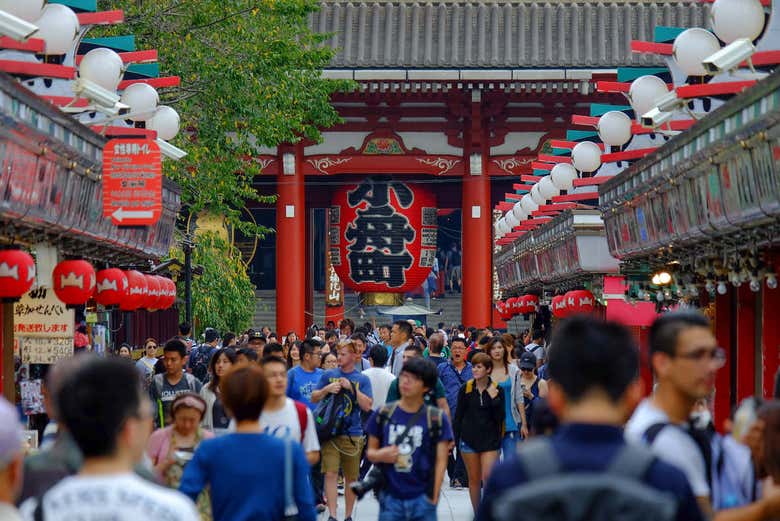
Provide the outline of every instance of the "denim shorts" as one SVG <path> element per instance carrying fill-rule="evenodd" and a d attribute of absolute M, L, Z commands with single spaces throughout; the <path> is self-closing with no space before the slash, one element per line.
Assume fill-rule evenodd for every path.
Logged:
<path fill-rule="evenodd" d="M 460 453 L 464 454 L 468 453 L 469 454 L 476 453 L 477 451 L 470 447 L 465 441 L 461 440 L 458 449 Z"/>
<path fill-rule="evenodd" d="M 404 499 L 396 498 L 384 491 L 380 496 L 380 509 L 378 521 L 436 521 L 437 517 L 437 506 L 431 503 L 424 494 L 412 499 Z"/>

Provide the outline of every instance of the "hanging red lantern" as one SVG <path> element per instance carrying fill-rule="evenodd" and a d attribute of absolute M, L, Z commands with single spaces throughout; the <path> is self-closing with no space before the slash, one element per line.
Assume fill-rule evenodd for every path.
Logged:
<path fill-rule="evenodd" d="M 425 281 L 433 266 L 436 254 L 437 212 L 435 193 L 425 185 L 409 183 L 391 178 L 369 177 L 354 185 L 349 185 L 335 194 L 330 212 L 330 256 L 331 262 L 341 281 L 348 287 L 360 292 L 383 292 L 402 293 L 416 289 Z"/>
<path fill-rule="evenodd" d="M 539 298 L 534 295 L 527 294 L 519 298 L 518 305 L 518 313 L 525 315 L 537 312 L 538 310 Z"/>
<path fill-rule="evenodd" d="M 512 297 L 506 300 L 506 314 L 511 318 L 517 315 L 517 306 L 516 308 L 518 297 Z"/>
<path fill-rule="evenodd" d="M 128 286 L 127 296 L 120 302 L 120 309 L 124 311 L 133 311 L 143 307 L 146 303 L 148 296 L 148 288 L 145 275 L 135 270 L 128 270 L 124 272 L 127 278 Z"/>
<path fill-rule="evenodd" d="M 508 311 L 506 301 L 499 300 L 496 304 L 496 308 L 500 317 L 502 321 L 506 321 L 512 318 Z"/>
<path fill-rule="evenodd" d="M 551 311 L 553 315 L 557 318 L 563 318 L 567 316 L 567 301 L 565 295 L 557 295 L 552 298 L 551 303 Z"/>
<path fill-rule="evenodd" d="M 587 314 L 592 312 L 595 308 L 595 298 L 591 292 L 587 290 L 575 290 L 569 292 L 566 294 L 567 302 L 567 307 L 569 310 L 569 315 L 576 314 Z"/>
<path fill-rule="evenodd" d="M 148 291 L 144 304 L 141 307 L 150 311 L 154 311 L 161 309 L 160 305 L 162 302 L 162 295 L 161 297 L 162 285 L 158 276 L 150 274 L 143 275 L 146 280 Z"/>
<path fill-rule="evenodd" d="M 16 249 L 10 250 L 0 250 L 0 298 L 5 302 L 16 301 L 30 289 L 35 279 L 35 263 L 33 257 L 25 251 Z"/>
<path fill-rule="evenodd" d="M 109 268 L 98 271 L 96 275 L 97 282 L 96 287 L 95 300 L 100 304 L 106 307 L 117 306 L 126 298 L 128 289 L 128 282 L 127 277 L 123 271 L 117 268 Z"/>
<path fill-rule="evenodd" d="M 176 288 L 175 284 L 171 279 L 164 277 L 158 277 L 161 286 L 160 293 L 160 299 L 156 308 L 161 310 L 170 308 L 175 303 L 176 293 Z"/>
<path fill-rule="evenodd" d="M 96 281 L 96 274 L 94 269 L 91 264 L 83 260 L 65 260 L 56 265 L 53 271 L 53 288 L 56 295 L 61 301 L 70 306 L 81 305 L 85 304 L 95 293 Z"/>

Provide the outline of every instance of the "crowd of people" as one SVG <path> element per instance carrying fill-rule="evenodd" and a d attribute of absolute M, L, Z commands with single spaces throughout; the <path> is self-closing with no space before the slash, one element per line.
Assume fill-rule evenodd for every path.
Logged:
<path fill-rule="evenodd" d="M 723 431 L 716 431 L 711 412 L 715 375 L 726 359 L 703 315 L 678 311 L 659 317 L 649 332 L 649 359 L 655 379 L 655 389 L 645 390 L 639 376 L 640 352 L 631 333 L 621 326 L 585 316 L 568 318 L 551 328 L 543 322 L 518 335 L 462 326 L 433 329 L 412 321 L 357 326 L 350 320 L 311 330 L 301 339 L 293 331 L 280 338 L 267 327 L 237 335 L 206 328 L 199 343 L 192 342 L 188 324 L 164 344 L 148 338 L 136 362 L 128 345 L 113 357 L 78 356 L 50 367 L 43 386 L 49 437 L 37 453 L 25 455 L 15 408 L 0 400 L 0 520 L 136 520 L 141 519 L 238 521 L 325 518 L 336 521 L 339 495 L 344 494 L 344 521 L 352 521 L 356 501 L 372 491 L 379 499 L 381 521 L 435 520 L 445 478 L 452 489 L 467 488 L 477 521 L 621 519 L 750 521 L 780 518 L 780 401 L 752 399 L 741 406 Z"/>

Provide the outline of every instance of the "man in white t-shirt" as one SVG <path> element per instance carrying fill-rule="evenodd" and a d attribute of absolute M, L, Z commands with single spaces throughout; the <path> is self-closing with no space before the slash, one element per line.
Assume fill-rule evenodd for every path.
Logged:
<path fill-rule="evenodd" d="M 380 345 L 375 345 L 370 349 L 368 358 L 372 367 L 361 372 L 370 379 L 373 396 L 372 410 L 377 410 L 385 404 L 388 391 L 390 386 L 395 378 L 391 372 L 386 367 L 388 358 L 388 354 L 386 348 Z"/>
<path fill-rule="evenodd" d="M 658 318 L 649 330 L 649 349 L 652 369 L 658 382 L 653 395 L 641 402 L 626 425 L 625 436 L 630 441 L 648 444 L 658 457 L 682 470 L 686 476 L 705 517 L 733 521 L 755 521 L 775 519 L 780 515 L 780 494 L 774 494 L 746 506 L 713 512 L 707 467 L 704 454 L 688 430 L 688 420 L 697 401 L 712 394 L 717 370 L 723 366 L 726 359 L 724 350 L 718 346 L 707 319 L 698 312 L 685 311 L 668 313 Z"/>
<path fill-rule="evenodd" d="M 301 443 L 306 454 L 307 459 L 312 466 L 319 461 L 320 453 L 320 446 L 312 413 L 305 404 L 292 400 L 286 396 L 288 381 L 287 365 L 283 360 L 273 356 L 268 356 L 263 358 L 261 362 L 269 388 L 269 395 L 259 420 L 261 429 L 265 432 L 277 437 L 290 439 Z"/>
<path fill-rule="evenodd" d="M 153 407 L 140 385 L 137 369 L 120 358 L 95 358 L 84 363 L 65 380 L 55 396 L 59 417 L 85 457 L 79 474 L 65 478 L 40 497 L 32 497 L 23 504 L 21 511 L 25 520 L 66 521 L 78 519 L 129 521 L 160 519 L 171 521 L 199 521 L 200 517 L 193 503 L 181 493 L 145 481 L 133 473 L 133 467 L 141 460 L 153 423 Z"/>

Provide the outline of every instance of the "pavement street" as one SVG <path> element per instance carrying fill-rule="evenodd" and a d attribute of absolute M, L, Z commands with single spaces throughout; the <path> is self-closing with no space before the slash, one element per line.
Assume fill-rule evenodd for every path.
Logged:
<path fill-rule="evenodd" d="M 442 492 L 437 511 L 438 521 L 472 521 L 473 514 L 467 488 L 459 489 L 449 489 L 448 480 L 445 476 Z M 373 494 L 369 493 L 362 500 L 357 502 L 353 513 L 353 521 L 377 521 L 379 512 L 379 505 Z M 344 520 L 344 496 L 339 496 L 337 519 Z M 327 511 L 319 515 L 319 521 L 325 521 L 328 517 Z"/>

